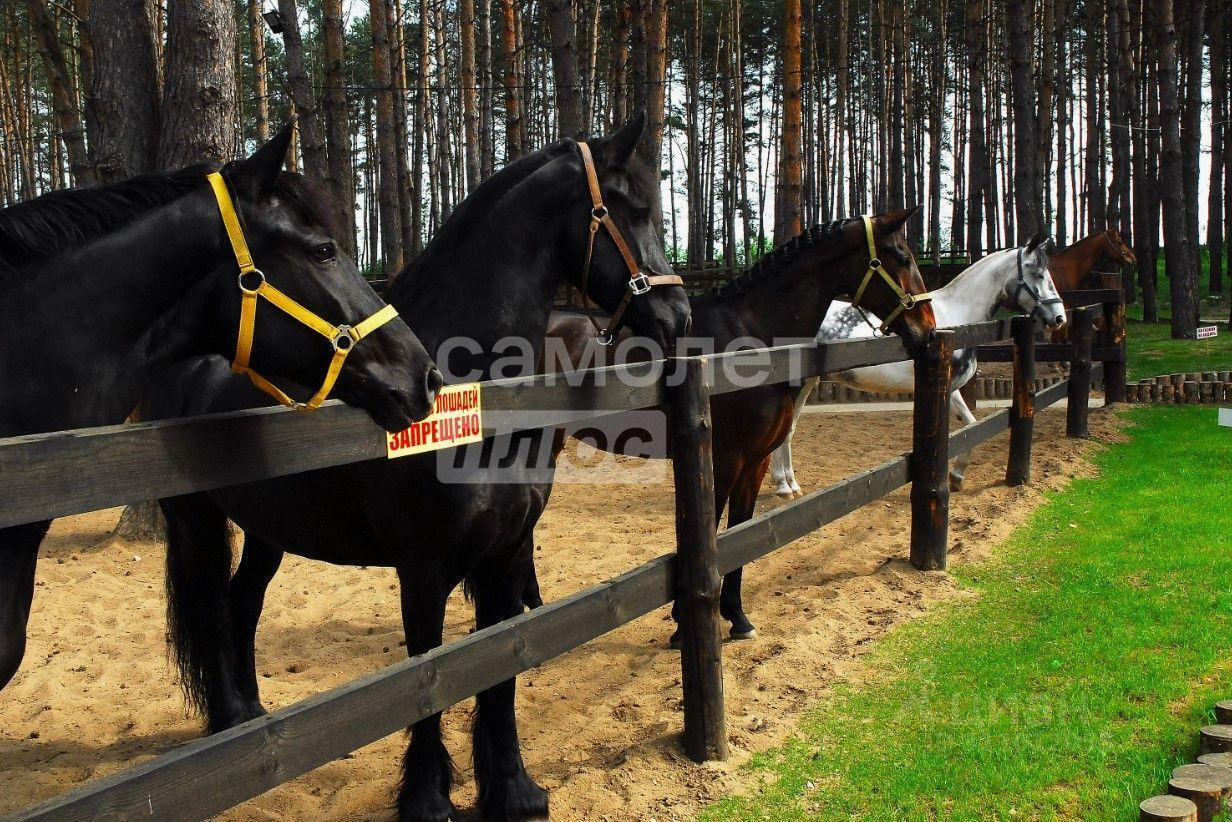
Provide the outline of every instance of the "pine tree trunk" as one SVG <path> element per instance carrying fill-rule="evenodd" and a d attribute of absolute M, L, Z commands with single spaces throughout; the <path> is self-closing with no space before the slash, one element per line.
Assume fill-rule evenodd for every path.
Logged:
<path fill-rule="evenodd" d="M 573 0 L 546 0 L 545 6 L 547 22 L 550 36 L 552 69 L 555 86 L 556 118 L 557 133 L 559 138 L 572 138 L 584 131 L 581 102 L 582 98 L 578 70 L 577 35 Z"/>
<path fill-rule="evenodd" d="M 342 0 L 322 0 L 324 62 L 324 84 L 322 107 L 326 136 L 328 163 L 328 184 L 338 203 L 338 221 L 344 232 L 340 240 L 345 251 L 353 258 L 356 252 L 354 175 L 347 103 L 345 88 L 345 45 Z"/>
<path fill-rule="evenodd" d="M 983 210 L 988 164 L 985 131 L 985 115 L 983 94 L 985 58 L 984 50 L 985 0 L 966 0 L 965 35 L 968 62 L 969 158 L 967 197 L 968 206 L 966 247 L 971 259 L 977 259 L 982 253 Z"/>
<path fill-rule="evenodd" d="M 1227 51 L 1227 25 L 1226 16 L 1229 10 L 1228 0 L 1210 0 L 1210 24 L 1209 28 L 1212 114 L 1211 119 L 1211 157 L 1208 205 L 1207 243 L 1209 258 L 1209 290 L 1211 294 L 1223 294 L 1224 207 L 1223 184 L 1224 164 L 1230 159 L 1224 154 L 1225 132 L 1230 126 L 1226 121 L 1228 68 Z"/>
<path fill-rule="evenodd" d="M 1103 186 L 1100 177 L 1100 162 L 1103 155 L 1101 131 L 1099 127 L 1101 113 L 1098 94 L 1099 50 L 1103 29 L 1100 3 L 1089 1 L 1086 5 L 1085 31 L 1086 131 L 1086 151 L 1084 159 L 1084 196 L 1087 207 L 1086 232 L 1091 233 L 1104 230 L 1107 226 L 1106 206 Z"/>
<path fill-rule="evenodd" d="M 303 173 L 310 178 L 321 181 L 328 181 L 325 140 L 317 104 L 306 68 L 296 0 L 278 0 L 279 11 L 283 19 L 283 38 L 289 91 L 296 110 L 300 144 L 303 162 L 302 167 Z"/>
<path fill-rule="evenodd" d="M 785 0 L 783 71 L 783 118 L 781 171 L 782 175 L 778 183 L 780 191 L 775 221 L 775 244 L 786 241 L 802 232 L 802 168 L 801 145 L 802 134 L 801 93 L 801 0 Z"/>
<path fill-rule="evenodd" d="M 517 10 L 515 4 L 516 0 L 500 0 L 503 17 L 502 38 L 502 55 L 504 67 L 506 153 L 506 162 L 510 162 L 521 156 L 524 142 L 524 125 L 521 107 L 521 80 L 518 60 L 517 39 Z"/>
<path fill-rule="evenodd" d="M 168 0 L 166 62 L 158 161 L 161 168 L 176 168 L 198 162 L 231 160 L 235 155 L 239 144 L 236 123 L 236 27 L 232 4 L 226 0 Z"/>
<path fill-rule="evenodd" d="M 667 90 L 668 9 L 667 0 L 648 0 L 645 7 L 647 64 L 646 76 L 647 88 L 647 122 L 646 135 L 641 145 L 642 155 L 658 179 L 663 167 L 663 140 L 666 123 L 665 97 Z M 653 224 L 663 229 L 662 196 L 652 196 L 651 203 Z M 743 84 L 737 82 L 737 95 L 742 94 Z M 743 158 L 740 173 L 743 181 Z M 737 38 L 737 55 L 739 52 L 739 39 Z M 743 145 L 743 130 L 739 136 Z"/>
<path fill-rule="evenodd" d="M 409 163 L 409 121 L 407 75 L 407 56 L 405 42 L 404 6 L 401 2 L 390 3 L 387 24 L 390 40 L 390 55 L 393 86 L 395 156 L 399 215 L 401 255 L 404 265 L 407 260 L 407 252 L 419 244 L 420 234 L 412 205 L 415 185 Z M 415 168 L 414 177 L 418 176 L 419 168 Z M 401 272 L 389 272 L 390 276 Z"/>
<path fill-rule="evenodd" d="M 475 5 L 475 0 L 458 0 L 459 24 L 461 51 L 460 79 L 464 128 L 464 151 L 467 182 L 467 191 L 472 190 L 480 182 L 479 153 L 479 111 L 477 90 Z"/>
<path fill-rule="evenodd" d="M 1036 139 L 1038 126 L 1031 72 L 1031 57 L 1033 53 L 1033 39 L 1032 28 L 1025 0 L 1008 0 L 1008 48 L 1010 63 L 1014 136 L 1014 163 L 1015 207 L 1018 244 L 1023 244 L 1043 227 L 1042 179 L 1036 167 L 1037 157 Z"/>
<path fill-rule="evenodd" d="M 79 186 L 92 185 L 97 181 L 93 166 L 88 156 L 82 120 L 71 84 L 71 76 L 60 41 L 56 22 L 43 0 L 27 0 L 29 19 L 41 57 L 48 85 L 51 92 L 53 109 L 60 137 L 65 147 L 75 184 Z"/>
<path fill-rule="evenodd" d="M 1196 280 L 1187 233 L 1188 221 L 1184 187 L 1177 78 L 1176 30 L 1173 25 L 1172 0 L 1152 0 L 1155 16 L 1156 53 L 1158 61 L 1160 124 L 1162 131 L 1161 177 L 1161 198 L 1163 211 L 1165 263 L 1172 298 L 1171 315 L 1172 337 L 1180 339 L 1196 338 L 1197 303 Z"/>
<path fill-rule="evenodd" d="M 369 7 L 373 53 L 373 72 L 376 89 L 375 97 L 376 141 L 378 160 L 378 199 L 383 266 L 386 276 L 393 276 L 402 269 L 402 236 L 400 195 L 398 189 L 398 176 L 394 116 L 394 87 L 390 63 L 389 0 L 369 0 Z"/>
<path fill-rule="evenodd" d="M 250 54 L 254 78 L 254 98 L 255 132 L 258 143 L 264 143 L 270 139 L 268 71 L 265 36 L 265 23 L 262 16 L 261 0 L 248 0 L 247 6 L 250 43 Z"/>
<path fill-rule="evenodd" d="M 492 57 L 491 0 L 478 0 L 479 6 L 478 70 L 481 74 L 479 105 L 479 134 L 480 180 L 485 179 L 492 174 L 495 161 L 495 137 L 494 92 L 493 87 L 495 74 Z"/>
<path fill-rule="evenodd" d="M 1199 160 L 1201 148 L 1201 126 L 1203 99 L 1202 79 L 1203 73 L 1203 49 L 1205 0 L 1183 0 L 1175 5 L 1176 11 L 1185 16 L 1176 22 L 1181 30 L 1181 43 L 1185 52 L 1182 57 L 1183 83 L 1180 92 L 1182 102 L 1181 143 L 1183 183 L 1186 211 L 1186 232 L 1191 258 L 1190 266 L 1195 273 L 1195 279 L 1200 270 L 1199 209 Z"/>
<path fill-rule="evenodd" d="M 160 110 L 160 97 L 154 31 L 143 0 L 92 0 L 84 29 L 93 56 L 91 96 L 98 127 L 89 135 L 99 182 L 112 182 L 154 169 L 157 165 Z"/>

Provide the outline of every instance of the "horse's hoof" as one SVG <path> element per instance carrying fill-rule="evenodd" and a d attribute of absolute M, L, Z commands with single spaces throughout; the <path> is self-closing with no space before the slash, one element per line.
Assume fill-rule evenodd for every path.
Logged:
<path fill-rule="evenodd" d="M 450 822 L 457 817 L 456 810 L 448 797 L 437 793 L 400 799 L 398 811 L 399 822 Z"/>
<path fill-rule="evenodd" d="M 753 639 L 757 637 L 757 630 L 751 627 L 746 630 L 740 630 L 732 629 L 729 635 L 731 639 L 737 641 Z"/>
<path fill-rule="evenodd" d="M 799 498 L 805 495 L 803 491 L 798 488 L 794 488 L 792 494 L 794 498 Z"/>
<path fill-rule="evenodd" d="M 528 822 L 532 820 L 545 820 L 549 819 L 548 794 L 524 772 L 511 777 L 500 778 L 486 790 L 481 789 L 479 804 L 484 820 L 507 820 L 511 822 Z"/>
<path fill-rule="evenodd" d="M 781 498 L 787 499 L 791 499 L 795 497 L 795 492 L 789 489 L 785 490 L 781 489 L 775 491 L 775 495 Z"/>

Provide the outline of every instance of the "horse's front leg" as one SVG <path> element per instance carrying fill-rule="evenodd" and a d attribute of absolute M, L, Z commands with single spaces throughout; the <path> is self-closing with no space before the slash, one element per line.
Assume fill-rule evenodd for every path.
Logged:
<path fill-rule="evenodd" d="M 517 820 L 546 819 L 548 815 L 548 795 L 527 773 L 521 756 L 515 709 L 516 679 L 512 678 L 478 694 L 473 733 L 474 766 L 479 796 L 479 808 L 485 820 Z M 506 568 L 479 568 L 470 579 L 475 599 L 478 629 L 483 629 L 522 613 L 525 569 L 529 564 L 514 558 Z M 489 565 L 502 565 L 501 558 L 489 559 Z"/>
<path fill-rule="evenodd" d="M 260 700 L 255 658 L 256 634 L 267 588 L 279 568 L 284 555 L 281 549 L 250 534 L 245 534 L 244 545 L 240 563 L 231 580 L 229 591 L 229 602 L 234 644 L 236 687 L 253 715 L 267 713 Z"/>
<path fill-rule="evenodd" d="M 956 492 L 961 490 L 965 479 L 965 474 L 971 459 L 971 451 L 969 450 L 955 457 L 954 463 L 949 473 L 949 479 L 950 489 Z M 976 419 L 958 389 L 951 392 L 950 399 L 951 410 L 963 421 L 964 427 L 975 423 Z"/>
<path fill-rule="evenodd" d="M 787 435 L 782 444 L 773 451 L 771 462 L 771 476 L 776 495 L 789 498 L 803 495 L 794 473 L 792 442 L 797 424 L 806 406 L 808 398 L 819 382 L 819 377 L 812 377 L 805 380 L 794 402 L 792 422 Z"/>
<path fill-rule="evenodd" d="M 27 627 L 35 584 L 35 572 L 39 547 L 50 525 L 50 520 L 0 529 L 0 690 L 12 679 L 21 664 L 26 647 Z"/>
<path fill-rule="evenodd" d="M 441 714 L 437 713 L 414 724 L 410 729 L 410 741 L 403 760 L 403 774 L 397 802 L 401 822 L 443 822 L 455 816 L 455 809 L 449 796 L 455 771 L 442 739 Z M 408 656 L 414 657 L 438 647 L 442 642 L 445 607 L 451 585 L 424 577 L 422 569 L 399 568 L 402 613 Z"/>

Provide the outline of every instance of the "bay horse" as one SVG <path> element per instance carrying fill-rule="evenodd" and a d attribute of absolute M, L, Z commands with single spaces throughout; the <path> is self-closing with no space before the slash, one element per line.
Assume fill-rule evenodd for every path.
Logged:
<path fill-rule="evenodd" d="M 1036 237 L 1023 248 L 998 251 L 984 257 L 959 274 L 945 286 L 932 292 L 932 307 L 940 328 L 990 321 L 1003 308 L 1036 317 L 1050 330 L 1059 330 L 1066 322 L 1064 307 L 1049 271 L 1051 239 L 1046 242 Z M 910 393 L 914 391 L 914 362 L 906 361 L 847 370 L 828 375 L 830 379 L 870 392 Z M 772 457 L 771 480 L 777 495 L 787 497 L 803 495 L 794 475 L 791 445 L 795 427 L 819 378 L 811 378 L 802 388 L 796 400 L 791 429 Z M 851 305 L 835 300 L 817 334 L 818 342 L 873 336 L 871 329 Z M 977 372 L 976 349 L 957 349 L 953 354 L 950 408 L 967 426 L 976 420 L 959 391 Z M 969 452 L 957 456 L 949 474 L 950 489 L 960 491 L 970 459 Z"/>
<path fill-rule="evenodd" d="M 817 225 L 765 255 L 739 277 L 713 293 L 692 299 L 693 327 L 689 340 L 707 350 L 722 351 L 811 340 L 834 298 L 863 292 L 860 305 L 892 320 L 888 327 L 905 339 L 910 349 L 917 349 L 936 324 L 929 302 L 913 298 L 927 291 L 905 237 L 904 226 L 916 208 L 881 215 L 869 220 L 855 218 Z M 716 520 L 728 509 L 728 528 L 751 518 L 771 454 L 790 430 L 798 385 L 785 382 L 716 395 L 711 399 Z M 549 333 L 561 339 L 572 362 L 591 362 L 595 333 L 584 317 L 561 315 L 549 326 Z M 719 613 L 731 623 L 730 637 L 744 640 L 757 634 L 741 602 L 742 568 L 724 576 Z M 522 601 L 532 608 L 542 602 L 532 567 Z M 888 273 L 887 281 L 869 276 L 877 259 Z M 668 452 L 646 449 L 643 455 L 668 456 Z"/>
<path fill-rule="evenodd" d="M 434 395 L 435 366 L 407 324 L 387 310 L 352 262 L 337 252 L 328 199 L 303 177 L 281 171 L 290 144 L 290 125 L 249 158 L 228 164 L 218 172 L 206 165 L 140 176 L 110 185 L 53 192 L 0 212 L 0 438 L 123 422 L 164 367 L 179 359 L 202 354 L 243 355 L 255 380 L 279 379 L 317 386 L 332 362 L 337 362 L 337 396 L 364 409 L 386 430 L 397 430 L 429 413 Z M 11 680 L 23 659 L 39 549 L 50 520 L 0 530 L 0 688 Z M 322 340 L 320 332 L 269 306 L 247 313 L 241 305 L 272 300 L 319 318 L 366 325 L 370 337 Z M 239 257 L 248 262 L 249 252 L 255 268 L 242 278 Z"/>
<path fill-rule="evenodd" d="M 414 657 L 440 645 L 447 597 L 463 580 L 474 599 L 480 629 L 521 613 L 523 547 L 545 505 L 549 489 L 527 465 L 504 466 L 501 482 L 445 483 L 438 474 L 437 453 L 357 464 L 161 501 L 168 523 L 169 633 L 190 701 L 204 713 L 211 733 L 261 714 L 253 647 L 264 595 L 285 551 L 337 564 L 393 567 L 397 572 L 408 655 Z M 652 217 L 651 198 L 659 196 L 659 177 L 634 154 L 646 122 L 642 114 L 616 132 L 588 144 L 565 140 L 515 160 L 478 186 L 453 212 L 427 247 L 393 282 L 387 297 L 409 320 L 447 374 L 482 380 L 500 363 L 507 342 L 529 350 L 522 372 L 533 373 L 556 289 L 568 280 L 610 312 L 625 304 L 631 328 L 669 348 L 688 323 L 688 300 L 666 261 Z M 472 732 L 479 808 L 486 819 L 519 820 L 547 816 L 548 796 L 528 775 L 521 757 L 514 706 L 514 678 L 478 694 Z M 402 820 L 444 820 L 456 815 L 449 795 L 454 771 L 441 737 L 440 713 L 413 724 L 396 805 Z M 175 380 L 150 397 L 145 408 L 157 417 L 253 406 L 263 399 L 216 360 L 203 360 L 180 370 Z M 458 458 L 519 453 L 521 435 L 501 436 L 455 450 Z M 233 578 L 226 518 L 231 517 L 245 532 L 242 559 Z M 646 275 L 663 279 L 659 287 L 633 290 Z"/>
<path fill-rule="evenodd" d="M 1122 289 L 1122 270 L 1127 266 L 1137 265 L 1136 256 L 1123 239 L 1118 231 L 1110 228 L 1083 238 L 1051 256 L 1049 266 L 1057 289 L 1062 292 L 1088 288 Z M 1068 332 L 1064 328 L 1053 332 L 1051 338 L 1054 343 L 1068 342 Z M 1118 270 L 1096 269 L 1101 262 L 1111 262 Z"/>

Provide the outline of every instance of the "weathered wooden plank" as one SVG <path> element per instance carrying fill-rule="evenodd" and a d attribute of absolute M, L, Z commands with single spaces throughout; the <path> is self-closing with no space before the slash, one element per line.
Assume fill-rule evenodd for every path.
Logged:
<path fill-rule="evenodd" d="M 996 436 L 1009 428 L 1010 416 L 1010 409 L 1003 408 L 970 425 L 950 434 L 948 451 L 951 457 L 955 457 L 962 453 L 966 453 L 978 445 Z"/>
<path fill-rule="evenodd" d="M 1065 343 L 1036 344 L 1036 362 L 1068 362 L 1073 355 L 1072 345 Z M 1003 345 L 990 345 L 977 348 L 977 359 L 982 362 L 1013 362 L 1013 346 Z M 1124 355 L 1120 347 L 1092 346 L 1092 359 L 1107 362 L 1119 362 L 1123 360 Z"/>
<path fill-rule="evenodd" d="M 470 635 L 461 640 L 219 734 L 191 742 L 167 754 L 19 812 L 14 820 L 74 820 L 113 819 L 202 820 L 392 733 L 645 614 L 671 601 L 673 556 L 667 554 L 600 585 Z"/>
<path fill-rule="evenodd" d="M 910 481 L 908 455 L 903 455 L 770 511 L 720 532 L 717 537 L 720 571 L 725 573 L 752 562 L 905 485 Z"/>
<path fill-rule="evenodd" d="M 1109 288 L 1102 289 L 1089 289 L 1060 292 L 1060 296 L 1067 306 L 1072 307 L 1099 303 L 1124 302 L 1124 293 L 1121 289 Z"/>

